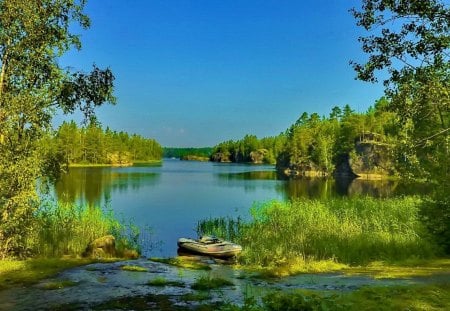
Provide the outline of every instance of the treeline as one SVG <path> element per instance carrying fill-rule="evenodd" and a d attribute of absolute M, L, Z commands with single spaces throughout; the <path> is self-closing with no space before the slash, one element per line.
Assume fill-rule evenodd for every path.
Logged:
<path fill-rule="evenodd" d="M 366 113 L 357 113 L 347 105 L 342 108 L 334 107 L 328 117 L 321 117 L 316 113 L 311 114 L 303 113 L 300 117 L 286 132 L 286 142 L 284 150 L 277 159 L 278 167 L 290 170 L 290 173 L 308 175 L 328 175 L 334 173 L 346 175 L 361 174 L 391 175 L 395 173 L 393 169 L 394 150 L 399 130 L 395 113 L 387 111 L 388 101 L 384 97 L 375 103 L 374 107 L 370 107 Z"/>
<path fill-rule="evenodd" d="M 267 137 L 259 139 L 254 135 L 246 135 L 243 139 L 235 141 L 231 140 L 226 141 L 219 144 L 214 147 L 211 157 L 211 161 L 224 162 L 246 162 L 272 164 L 276 164 L 276 159 L 279 154 L 283 150 L 286 139 L 285 134 L 280 134 L 279 136 Z"/>
<path fill-rule="evenodd" d="M 129 165 L 135 162 L 142 162 L 160 160 L 162 156 L 162 148 L 156 140 L 145 138 L 136 134 L 131 135 L 122 131 L 113 131 L 108 128 L 104 129 L 97 123 L 93 122 L 84 127 L 80 127 L 73 121 L 69 122 L 64 122 L 57 130 L 50 141 L 52 149 L 56 151 L 66 164 L 100 164 L 123 165 Z"/>
<path fill-rule="evenodd" d="M 190 148 L 182 148 L 164 147 L 163 150 L 163 157 L 166 158 L 178 158 L 182 159 L 190 156 L 201 157 L 209 158 L 211 156 L 213 149 L 212 147 Z"/>
<path fill-rule="evenodd" d="M 316 113 L 309 114 L 305 112 L 283 133 L 277 136 L 259 139 L 253 135 L 246 135 L 243 139 L 235 141 L 226 141 L 215 146 L 211 157 L 212 161 L 227 162 L 245 162 L 277 164 L 280 169 L 287 170 L 288 174 L 319 175 L 328 175 L 336 171 L 346 174 L 345 164 L 351 163 L 351 169 L 361 172 L 380 174 L 393 174 L 391 163 L 393 156 L 393 147 L 398 137 L 397 115 L 387 109 L 389 103 L 385 98 L 381 98 L 365 113 L 357 113 L 347 105 L 342 108 L 334 107 L 328 117 L 320 116 Z"/>

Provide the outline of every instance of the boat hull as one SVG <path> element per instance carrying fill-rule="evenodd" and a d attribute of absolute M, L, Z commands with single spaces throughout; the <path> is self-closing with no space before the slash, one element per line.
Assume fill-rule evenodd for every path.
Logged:
<path fill-rule="evenodd" d="M 199 254 L 204 255 L 215 257 L 227 258 L 235 256 L 242 251 L 242 246 L 229 242 L 225 241 L 221 241 L 217 243 L 203 243 L 192 239 L 180 238 L 177 244 L 180 249 Z"/>

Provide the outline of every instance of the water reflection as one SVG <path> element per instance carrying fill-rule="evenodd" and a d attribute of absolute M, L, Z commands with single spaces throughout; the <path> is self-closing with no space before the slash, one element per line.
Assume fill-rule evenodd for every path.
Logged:
<path fill-rule="evenodd" d="M 162 242 L 161 249 L 145 255 L 170 257 L 176 255 L 176 242 L 179 237 L 195 237 L 195 229 L 198 221 L 210 217 L 250 217 L 249 209 L 254 202 L 263 202 L 275 199 L 284 200 L 303 198 L 327 198 L 341 196 L 368 195 L 379 197 L 386 197 L 407 194 L 425 193 L 428 189 L 422 189 L 423 185 L 413 185 L 398 181 L 337 180 L 316 178 L 289 180 L 283 179 L 278 176 L 273 166 L 222 164 L 173 160 L 165 160 L 161 166 L 117 168 L 73 168 L 55 185 L 55 194 L 58 199 L 83 204 L 101 205 L 108 202 L 115 213 L 123 216 L 142 228 L 152 227 L 156 240 Z"/>
<path fill-rule="evenodd" d="M 75 202 L 83 204 L 99 205 L 103 202 L 109 201 L 111 197 L 112 192 L 125 193 L 135 192 L 145 185 L 153 185 L 157 183 L 161 174 L 154 172 L 136 171 L 132 168 L 122 168 L 96 167 L 94 168 L 71 168 L 67 174 L 64 174 L 55 186 L 55 193 L 57 198 L 62 201 L 71 203 Z"/>
<path fill-rule="evenodd" d="M 226 186 L 239 186 L 244 187 L 247 191 L 259 188 L 272 188 L 285 199 L 297 199 L 301 198 L 322 199 L 345 196 L 368 196 L 382 198 L 403 195 L 423 194 L 428 193 L 431 189 L 425 185 L 414 183 L 407 183 L 401 180 L 390 180 L 386 179 L 382 180 L 351 179 L 343 178 L 338 179 L 328 178 L 309 178 L 287 179 L 283 176 L 281 176 L 275 171 L 251 171 L 249 172 L 227 173 L 222 173 L 215 175 L 219 180 L 219 184 Z M 256 183 L 256 181 L 278 181 L 275 183 Z"/>

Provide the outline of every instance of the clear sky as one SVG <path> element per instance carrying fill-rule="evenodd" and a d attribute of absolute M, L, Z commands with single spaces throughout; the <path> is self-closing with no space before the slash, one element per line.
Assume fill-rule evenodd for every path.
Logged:
<path fill-rule="evenodd" d="M 167 147 L 189 147 L 212 146 L 224 140 L 239 139 L 248 133 L 261 137 L 276 135 L 288 128 L 304 111 L 328 115 L 332 107 L 348 104 L 357 111 L 363 112 L 382 95 L 382 84 L 375 85 L 354 80 L 355 74 L 348 60 L 365 60 L 357 39 L 362 33 L 348 9 L 360 6 L 360 1 L 352 0 L 259 0 L 128 0 L 89 0 L 85 10 L 93 23 L 89 30 L 80 32 L 83 45 L 83 50 L 70 52 L 60 60 L 62 64 L 80 70 L 89 71 L 94 62 L 100 67 L 110 66 L 116 76 L 115 91 L 118 101 L 117 106 L 106 106 L 99 109 L 97 114 L 100 122 L 114 130 L 135 133 L 155 139 Z M 78 121 L 80 117 L 76 115 L 71 117 Z M 57 117 L 56 124 L 62 120 Z"/>

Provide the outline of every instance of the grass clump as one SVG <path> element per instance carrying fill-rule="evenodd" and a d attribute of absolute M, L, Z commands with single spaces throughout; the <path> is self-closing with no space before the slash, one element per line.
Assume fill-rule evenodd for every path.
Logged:
<path fill-rule="evenodd" d="M 324 310 L 349 311 L 371 310 L 375 311 L 408 310 L 450 310 L 450 284 L 444 284 L 409 286 L 366 287 L 350 292 L 323 292 L 308 290 L 280 291 L 270 293 L 262 297 L 261 302 L 251 297 L 245 300 L 242 306 L 231 304 L 218 308 L 222 311 L 274 311 L 297 310 L 326 311 Z"/>
<path fill-rule="evenodd" d="M 140 272 L 148 272 L 148 269 L 144 267 L 132 265 L 124 265 L 123 267 L 122 265 L 120 269 L 125 271 Z"/>
<path fill-rule="evenodd" d="M 163 277 L 157 277 L 153 279 L 148 281 L 147 284 L 147 285 L 160 287 L 168 286 L 183 287 L 186 285 L 182 282 L 176 281 L 170 281 Z"/>
<path fill-rule="evenodd" d="M 77 283 L 73 281 L 67 280 L 63 280 L 59 281 L 49 282 L 43 285 L 43 288 L 47 290 L 52 290 L 61 289 L 74 286 L 78 284 Z"/>
<path fill-rule="evenodd" d="M 44 201 L 36 213 L 34 220 L 34 233 L 27 243 L 34 254 L 44 257 L 60 257 L 65 255 L 78 256 L 84 252 L 88 244 L 97 238 L 108 235 L 113 235 L 115 238 L 116 251 L 118 257 L 132 252 L 136 254 L 140 252 L 139 238 L 140 238 L 140 231 L 136 226 L 117 219 L 112 211 L 105 207 L 91 206 L 84 206 L 71 203 L 48 201 Z"/>
<path fill-rule="evenodd" d="M 8 288 L 8 287 L 20 285 L 25 286 L 37 283 L 40 280 L 51 277 L 63 270 L 78 266 L 84 265 L 99 261 L 90 259 L 62 258 L 59 259 L 55 258 L 39 258 L 41 259 L 15 260 L 0 260 L 0 289 Z"/>
<path fill-rule="evenodd" d="M 232 286 L 235 284 L 230 281 L 222 278 L 216 277 L 205 276 L 201 276 L 192 284 L 191 288 L 195 290 L 210 290 L 219 288 L 227 286 Z"/>
<path fill-rule="evenodd" d="M 152 257 L 154 258 L 149 258 L 149 260 L 174 266 L 182 268 L 185 268 L 195 270 L 203 270 L 207 271 L 212 269 L 211 268 L 208 264 L 197 261 L 187 258 L 183 257 L 171 258 L 160 258 Z"/>
<path fill-rule="evenodd" d="M 251 210 L 252 219 L 248 222 L 210 219 L 199 223 L 198 228 L 199 234 L 211 234 L 227 238 L 234 237 L 234 241 L 242 245 L 243 249 L 239 260 L 243 265 L 270 267 L 290 266 L 303 262 L 304 266 L 311 262 L 325 261 L 351 265 L 366 264 L 375 260 L 392 261 L 399 261 L 411 258 L 429 258 L 435 254 L 436 249 L 419 217 L 420 198 L 414 197 L 380 199 L 366 197 L 324 200 L 301 200 L 290 202 L 282 202 L 274 201 L 255 205 Z"/>

